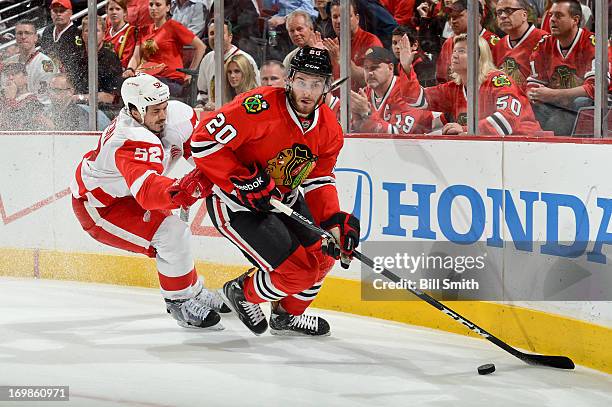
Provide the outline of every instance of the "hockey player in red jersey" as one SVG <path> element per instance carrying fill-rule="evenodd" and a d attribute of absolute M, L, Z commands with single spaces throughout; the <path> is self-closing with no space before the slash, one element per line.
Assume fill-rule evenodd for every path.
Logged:
<path fill-rule="evenodd" d="M 541 129 L 535 118 L 529 102 L 523 92 L 508 76 L 493 65 L 490 51 L 486 41 L 480 37 L 479 42 L 479 118 L 478 133 L 485 135 L 531 135 Z M 400 61 L 403 69 L 402 74 L 409 78 L 400 82 L 402 94 L 412 106 L 423 109 L 429 109 L 450 114 L 455 121 L 447 124 L 443 127 L 443 134 L 461 134 L 467 132 L 467 96 L 465 85 L 467 78 L 467 34 L 456 36 L 451 64 L 454 74 L 453 81 L 427 88 L 421 88 L 411 68 L 413 53 L 410 48 L 410 43 L 407 37 L 403 38 L 400 45 Z"/>
<path fill-rule="evenodd" d="M 304 46 L 292 59 L 286 88 L 261 87 L 245 93 L 220 109 L 203 117 L 192 138 L 192 152 L 197 166 L 214 184 L 213 193 L 207 200 L 208 212 L 216 228 L 242 251 L 255 268 L 234 280 L 228 281 L 223 288 L 226 301 L 237 313 L 244 324 L 257 335 L 267 331 L 268 324 L 259 304 L 265 302 L 273 302 L 270 324 L 272 334 L 321 336 L 330 334 L 329 324 L 322 317 L 303 314 L 319 291 L 326 275 L 334 263 L 334 258 L 341 258 L 346 265 L 359 241 L 359 220 L 352 215 L 340 210 L 333 171 L 337 157 L 343 144 L 343 133 L 334 114 L 323 102 L 330 86 L 332 69 L 328 51 Z M 338 243 L 321 241 L 321 237 L 271 208 L 270 199 L 280 199 L 295 210 L 335 234 Z"/>
<path fill-rule="evenodd" d="M 195 112 L 189 106 L 177 101 L 169 101 L 169 88 L 153 76 L 140 74 L 124 81 L 121 92 L 125 107 L 101 135 L 96 149 L 86 153 L 78 166 L 71 187 L 73 209 L 84 230 L 101 243 L 121 249 L 143 254 L 156 259 L 161 291 L 168 311 L 182 327 L 222 329 L 217 311 L 229 312 L 218 295 L 205 289 L 195 270 L 190 245 L 191 235 L 188 226 L 169 210 L 181 207 L 188 207 L 210 192 L 211 183 L 196 169 L 179 179 L 170 178 L 164 175 L 173 167 L 181 156 L 188 158 L 190 154 L 189 142 L 196 122 Z"/>
<path fill-rule="evenodd" d="M 395 56 L 391 51 L 381 47 L 373 47 L 366 51 L 364 59 L 364 73 L 367 86 L 365 90 L 358 93 L 351 90 L 352 129 L 357 132 L 368 133 L 417 134 L 430 133 L 434 127 L 442 127 L 439 113 L 434 113 L 428 110 L 423 110 L 412 107 L 404 100 L 401 94 L 398 77 L 394 75 Z"/>

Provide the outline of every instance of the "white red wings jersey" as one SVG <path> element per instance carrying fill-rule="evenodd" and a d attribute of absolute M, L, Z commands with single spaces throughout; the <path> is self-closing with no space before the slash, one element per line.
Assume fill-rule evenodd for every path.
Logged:
<path fill-rule="evenodd" d="M 399 83 L 398 77 L 394 76 L 388 89 L 384 96 L 378 101 L 374 92 L 370 87 L 366 87 L 366 94 L 371 106 L 371 115 L 359 128 L 359 132 L 372 133 L 411 134 L 422 134 L 431 132 L 434 127 L 440 127 L 442 124 L 439 113 L 434 113 L 428 110 L 417 109 L 409 105 L 402 96 Z"/>
<path fill-rule="evenodd" d="M 519 87 L 524 87 L 527 79 L 531 73 L 530 62 L 531 53 L 537 44 L 547 33 L 531 24 L 527 31 L 519 38 L 514 46 L 511 43 L 509 34 L 505 36 L 495 45 L 493 54 L 495 59 L 495 65 L 505 72 Z"/>
<path fill-rule="evenodd" d="M 436 63 L 436 78 L 440 84 L 449 81 L 452 71 L 450 67 L 451 65 L 451 60 L 454 44 L 454 36 L 447 38 L 443 44 Z M 499 39 L 494 33 L 483 28 L 480 33 L 480 36 L 486 40 L 492 52 Z"/>
<path fill-rule="evenodd" d="M 260 87 L 239 95 L 230 103 L 202 117 L 192 137 L 192 155 L 197 166 L 214 184 L 213 191 L 234 211 L 248 210 L 237 202 L 231 177 L 247 177 L 251 175 L 256 164 L 266 169 L 289 205 L 297 198 L 298 187 L 302 187 L 308 205 L 316 221 L 324 220 L 340 210 L 333 171 L 339 152 L 343 144 L 343 133 L 335 115 L 324 103 L 306 120 L 300 120 L 289 104 L 284 88 Z"/>
<path fill-rule="evenodd" d="M 169 101 L 165 128 L 161 136 L 157 136 L 135 120 L 123 109 L 118 116 L 104 131 L 99 139 L 97 148 L 87 153 L 78 166 L 71 187 L 74 198 L 87 200 L 92 207 L 104 207 L 112 205 L 116 200 L 124 197 L 133 196 L 144 209 L 175 209 L 166 190 L 175 180 L 165 176 L 182 156 L 190 157 L 190 138 L 197 123 L 197 117 L 193 109 L 184 103 L 176 101 Z"/>
<path fill-rule="evenodd" d="M 490 135 L 512 135 L 517 134 L 530 135 L 537 131 L 541 131 L 541 127 L 536 120 L 529 101 L 521 89 L 502 71 L 494 70 L 489 73 L 479 88 L 479 134 Z M 409 78 L 400 82 L 402 94 L 413 107 L 449 113 L 453 116 L 455 121 L 463 126 L 467 124 L 467 95 L 465 87 L 455 82 L 449 82 L 435 86 L 426 88 L 421 87 L 412 69 Z"/>
<path fill-rule="evenodd" d="M 595 36 L 587 30 L 579 29 L 575 39 L 564 57 L 559 41 L 554 37 L 549 35 L 542 38 L 533 51 L 530 58 L 531 73 L 527 80 L 527 86 L 543 85 L 555 89 L 568 89 L 583 86 L 588 94 L 593 94 L 595 72 L 594 68 L 595 58 Z"/>

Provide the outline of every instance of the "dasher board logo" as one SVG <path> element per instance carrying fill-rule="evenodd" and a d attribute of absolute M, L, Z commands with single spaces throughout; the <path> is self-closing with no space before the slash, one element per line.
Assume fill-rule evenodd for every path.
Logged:
<path fill-rule="evenodd" d="M 242 104 L 245 108 L 247 113 L 252 114 L 257 114 L 264 110 L 267 110 L 269 106 L 268 102 L 263 99 L 263 95 L 259 94 L 255 94 L 245 98 Z"/>

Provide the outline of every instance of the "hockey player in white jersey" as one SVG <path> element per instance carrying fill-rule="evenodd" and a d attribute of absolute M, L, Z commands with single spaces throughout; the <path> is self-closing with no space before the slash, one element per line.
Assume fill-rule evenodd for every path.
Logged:
<path fill-rule="evenodd" d="M 160 287 L 168 311 L 181 327 L 221 329 L 219 312 L 230 312 L 217 294 L 205 289 L 195 270 L 190 244 L 191 234 L 188 225 L 172 214 L 171 209 L 189 206 L 208 194 L 211 184 L 196 168 L 178 180 L 164 176 L 181 157 L 191 158 L 190 139 L 198 118 L 192 108 L 178 101 L 169 101 L 169 88 L 153 76 L 142 74 L 124 80 L 121 91 L 124 107 L 117 118 L 106 128 L 99 139 L 97 148 L 87 153 L 78 166 L 71 186 L 73 210 L 83 229 L 100 242 L 121 249 L 144 254 L 156 259 Z"/>

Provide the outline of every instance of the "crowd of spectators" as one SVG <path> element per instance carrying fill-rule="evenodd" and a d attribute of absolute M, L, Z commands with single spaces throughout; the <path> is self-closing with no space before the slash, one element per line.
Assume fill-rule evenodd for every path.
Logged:
<path fill-rule="evenodd" d="M 468 0 L 349 0 L 351 103 L 351 130 L 355 132 L 461 134 L 466 132 L 466 100 Z M 479 0 L 480 32 L 479 55 L 480 134 L 542 134 L 571 135 L 578 111 L 593 105 L 595 44 L 592 9 L 577 0 Z M 172 96 L 208 111 L 215 108 L 214 6 L 212 0 L 109 0 L 97 21 L 98 89 L 97 98 L 106 120 L 115 116 L 121 106 L 119 90 L 123 79 L 142 71 L 156 76 L 170 87 Z M 4 130 L 87 130 L 88 76 L 88 18 L 73 22 L 74 0 L 50 0 L 49 9 L 50 22 L 39 36 L 35 22 L 22 20 L 15 25 L 15 46 L 6 48 L 2 57 L 2 107 L 0 121 Z M 225 0 L 223 44 L 224 82 L 223 103 L 229 103 L 239 94 L 259 86 L 284 86 L 292 56 L 304 45 L 328 50 L 332 61 L 334 79 L 340 79 L 340 0 Z M 338 94 L 329 95 L 326 101 L 338 113 Z M 197 100 L 191 96 L 197 86 Z"/>

